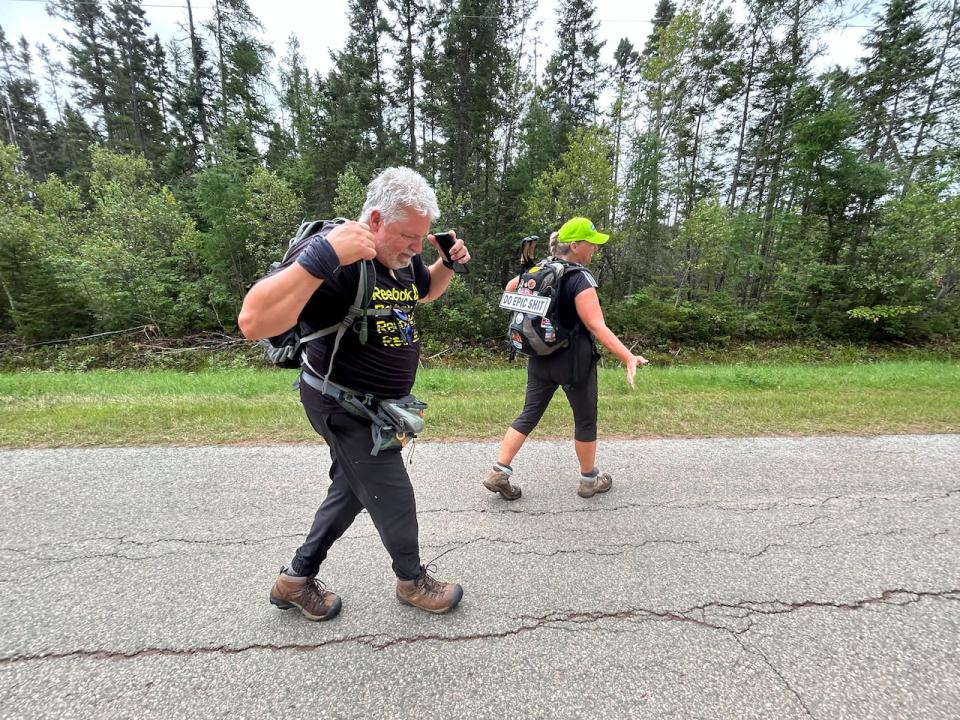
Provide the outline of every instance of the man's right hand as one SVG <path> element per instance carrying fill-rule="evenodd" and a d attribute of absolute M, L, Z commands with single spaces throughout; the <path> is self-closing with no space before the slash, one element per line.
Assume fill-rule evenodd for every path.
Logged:
<path fill-rule="evenodd" d="M 360 259 L 371 260 L 376 256 L 376 246 L 373 234 L 367 224 L 355 221 L 349 221 L 338 226 L 327 235 L 327 239 L 337 255 L 340 265 L 344 266 L 352 264 Z"/>

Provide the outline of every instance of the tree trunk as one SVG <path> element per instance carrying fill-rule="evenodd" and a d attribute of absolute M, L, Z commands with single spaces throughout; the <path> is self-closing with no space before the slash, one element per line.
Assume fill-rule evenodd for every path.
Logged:
<path fill-rule="evenodd" d="M 191 0 L 186 0 L 187 7 L 191 49 L 191 57 L 193 69 L 191 83 L 194 93 L 194 102 L 197 112 L 204 146 L 209 145 L 209 127 L 200 79 L 202 74 L 200 41 L 195 31 L 192 9 Z"/>
<path fill-rule="evenodd" d="M 217 29 L 218 61 L 220 75 L 221 97 L 221 122 L 226 126 L 227 118 L 227 96 L 225 87 L 226 81 L 226 77 L 223 48 L 222 27 L 220 4 L 220 0 L 215 0 L 216 23 Z"/>
<path fill-rule="evenodd" d="M 521 75 L 519 71 L 523 55 L 526 26 L 526 17 L 522 26 L 518 45 L 516 66 L 517 70 L 514 86 L 511 92 L 511 105 L 517 110 L 510 117 L 508 124 L 503 155 L 503 163 L 498 191 L 494 222 L 494 234 L 499 237 L 501 230 L 501 219 L 506 182 L 512 150 L 513 138 L 516 125 L 516 120 L 520 111 L 519 94 L 519 86 Z"/>
<path fill-rule="evenodd" d="M 745 139 L 745 135 L 749 113 L 749 106 L 757 47 L 757 34 L 760 22 L 756 22 L 753 28 L 750 59 L 747 72 L 747 81 L 745 90 L 743 108 L 740 125 L 739 140 L 727 204 L 731 210 L 736 204 L 736 190 L 739 179 Z"/>
<path fill-rule="evenodd" d="M 904 197 L 910 185 L 912 177 L 918 163 L 919 154 L 930 119 L 930 112 L 938 89 L 940 85 L 940 75 L 945 64 L 947 49 L 952 46 L 953 36 L 957 19 L 960 14 L 960 4 L 958 0 L 954 0 L 950 13 L 946 32 L 934 74 L 929 86 L 925 108 L 913 149 L 911 153 L 906 177 L 901 192 L 901 198 Z"/>
<path fill-rule="evenodd" d="M 407 78 L 407 102 L 409 150 L 411 166 L 416 168 L 418 161 L 416 130 L 416 74 L 413 56 L 413 35 L 414 13 L 411 7 L 411 0 L 406 0 L 404 5 L 406 10 L 406 56 L 409 62 L 409 72 Z"/>
<path fill-rule="evenodd" d="M 687 200 L 685 212 L 685 217 L 689 217 L 692 212 L 695 202 L 696 171 L 703 117 L 706 111 L 705 104 L 706 84 L 701 92 L 695 131 L 694 143 L 692 151 L 691 166 L 688 187 Z M 706 81 L 709 82 L 709 76 Z"/>
<path fill-rule="evenodd" d="M 378 151 L 382 154 L 386 147 L 386 135 L 384 121 L 384 106 L 381 61 L 379 45 L 378 12 L 378 5 L 370 16 L 371 24 L 371 36 L 374 40 L 372 51 L 374 70 L 374 77 L 376 94 L 374 98 L 376 115 L 374 129 L 377 139 Z"/>

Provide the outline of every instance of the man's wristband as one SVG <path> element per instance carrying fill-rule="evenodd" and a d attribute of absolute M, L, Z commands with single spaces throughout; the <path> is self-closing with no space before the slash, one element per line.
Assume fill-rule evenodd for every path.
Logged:
<path fill-rule="evenodd" d="M 454 268 L 454 263 L 442 257 L 441 258 L 442 264 L 447 268 L 451 270 L 455 269 Z"/>
<path fill-rule="evenodd" d="M 327 238 L 316 236 L 297 257 L 297 262 L 314 277 L 321 279 L 329 279 L 340 265 L 338 256 Z"/>

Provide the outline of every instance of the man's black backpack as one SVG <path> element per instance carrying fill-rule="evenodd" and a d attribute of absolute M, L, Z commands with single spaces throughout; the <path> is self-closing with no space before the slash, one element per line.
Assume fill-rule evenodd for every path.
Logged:
<path fill-rule="evenodd" d="M 374 309 L 369 308 L 375 282 L 375 272 L 370 261 L 358 261 L 360 274 L 356 296 L 345 317 L 340 322 L 302 337 L 299 322 L 287 331 L 258 341 L 264 348 L 267 359 L 280 368 L 292 369 L 301 367 L 304 347 L 310 341 L 335 333 L 334 345 L 326 373 L 328 376 L 341 339 L 346 330 L 359 322 L 358 335 L 361 343 L 366 343 L 368 335 L 367 323 L 370 317 L 385 316 L 390 310 Z M 266 276 L 273 274 L 295 252 L 302 248 L 316 236 L 329 233 L 336 226 L 346 222 L 342 217 L 331 221 L 310 221 L 302 223 L 294 237 L 290 241 L 282 260 L 272 263 Z"/>
<path fill-rule="evenodd" d="M 561 324 L 559 318 L 559 299 L 562 278 L 571 271 L 586 268 L 582 265 L 555 258 L 548 258 L 534 264 L 520 275 L 516 293 L 550 298 L 544 315 L 511 309 L 512 315 L 507 334 L 511 344 L 511 359 L 516 352 L 529 356 L 548 356 L 569 346 L 572 337 L 578 328 L 569 328 Z"/>

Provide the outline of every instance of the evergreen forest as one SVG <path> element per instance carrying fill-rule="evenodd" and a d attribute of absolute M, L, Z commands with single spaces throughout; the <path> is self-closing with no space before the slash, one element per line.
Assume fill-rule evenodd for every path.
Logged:
<path fill-rule="evenodd" d="M 642 48 L 624 38 L 613 48 L 602 42 L 593 0 L 557 0 L 553 50 L 545 54 L 532 0 L 348 0 L 349 34 L 333 49 L 328 73 L 308 67 L 296 36 L 283 48 L 269 47 L 246 0 L 213 0 L 213 20 L 195 21 L 191 0 L 182 1 L 184 33 L 169 39 L 152 32 L 139 0 L 51 0 L 47 10 L 68 28 L 47 47 L 0 29 L 0 337 L 22 345 L 148 326 L 166 338 L 214 331 L 236 336 L 236 317 L 245 291 L 280 255 L 303 219 L 358 215 L 367 183 L 378 168 L 402 164 L 418 169 L 435 186 L 443 214 L 437 229 L 453 227 L 466 239 L 475 260 L 442 301 L 419 312 L 426 330 L 443 340 L 477 342 L 504 337 L 507 316 L 496 307 L 503 284 L 517 272 L 520 240 L 532 233 L 545 238 L 570 216 L 585 215 L 613 237 L 593 264 L 608 324 L 618 333 L 647 343 L 822 340 L 919 343 L 960 339 L 960 7 L 957 0 L 880 0 L 865 7 L 845 0 L 742 0 L 738 12 L 721 0 L 660 0 Z M 849 23 L 865 23 L 860 60 L 846 69 L 824 62 L 827 34 Z"/>

